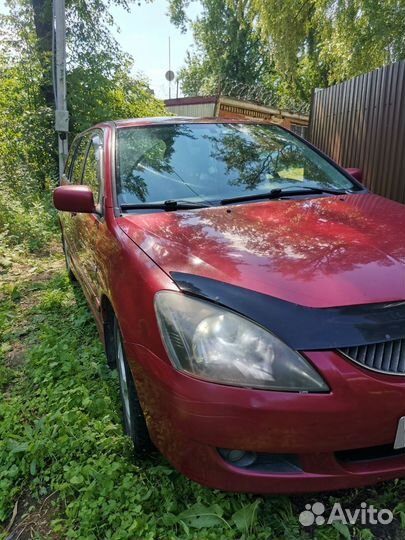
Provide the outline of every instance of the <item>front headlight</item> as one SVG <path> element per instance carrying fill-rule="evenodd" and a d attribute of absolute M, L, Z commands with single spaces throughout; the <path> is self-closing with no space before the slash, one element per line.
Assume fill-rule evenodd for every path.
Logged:
<path fill-rule="evenodd" d="M 174 292 L 162 291 L 155 295 L 155 308 L 160 330 L 170 359 L 176 368 L 198 377 L 223 384 L 285 391 L 326 392 L 330 389 L 315 369 L 300 354 L 293 350 L 268 331 L 247 319 L 228 310 L 205 301 Z"/>

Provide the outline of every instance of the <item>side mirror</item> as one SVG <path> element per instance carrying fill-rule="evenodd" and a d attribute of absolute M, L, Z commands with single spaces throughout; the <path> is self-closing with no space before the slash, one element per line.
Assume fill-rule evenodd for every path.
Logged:
<path fill-rule="evenodd" d="M 357 180 L 357 181 L 362 182 L 363 176 L 362 170 L 358 168 L 345 168 L 346 172 L 350 174 L 351 176 Z"/>
<path fill-rule="evenodd" d="M 90 188 L 84 185 L 64 185 L 56 188 L 53 193 L 53 200 L 55 208 L 61 211 L 76 213 L 95 213 L 96 211 L 93 194 Z"/>

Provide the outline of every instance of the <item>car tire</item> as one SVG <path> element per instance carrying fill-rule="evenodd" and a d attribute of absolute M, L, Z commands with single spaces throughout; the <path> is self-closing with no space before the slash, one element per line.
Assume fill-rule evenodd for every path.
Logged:
<path fill-rule="evenodd" d="M 69 279 L 74 282 L 77 281 L 76 277 L 73 272 L 72 267 L 71 260 L 66 241 L 63 235 L 62 236 L 62 242 L 66 268 L 68 275 Z"/>
<path fill-rule="evenodd" d="M 137 393 L 135 383 L 126 358 L 121 332 L 116 319 L 114 320 L 114 342 L 115 362 L 118 374 L 122 407 L 124 428 L 126 433 L 131 439 L 133 443 L 135 453 L 137 456 L 144 457 L 151 452 L 154 448 L 153 444 L 150 438 L 147 426 L 143 412 Z"/>

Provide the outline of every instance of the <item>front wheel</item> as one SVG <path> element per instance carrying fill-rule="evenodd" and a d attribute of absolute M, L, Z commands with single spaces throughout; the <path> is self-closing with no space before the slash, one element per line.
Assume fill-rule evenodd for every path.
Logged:
<path fill-rule="evenodd" d="M 125 432 L 132 440 L 136 454 L 143 456 L 150 452 L 153 448 L 144 416 L 138 397 L 133 377 L 127 362 L 121 333 L 115 318 L 114 327 L 114 344 L 116 364 L 119 380 Z"/>

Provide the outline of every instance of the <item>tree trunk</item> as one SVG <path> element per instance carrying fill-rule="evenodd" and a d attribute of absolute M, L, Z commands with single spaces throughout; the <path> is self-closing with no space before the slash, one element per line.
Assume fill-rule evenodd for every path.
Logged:
<path fill-rule="evenodd" d="M 52 79 L 52 0 L 31 0 L 34 16 L 34 22 L 37 39 L 37 46 L 43 71 L 43 76 L 41 84 L 41 92 L 47 106 L 53 108 L 55 107 Z"/>

